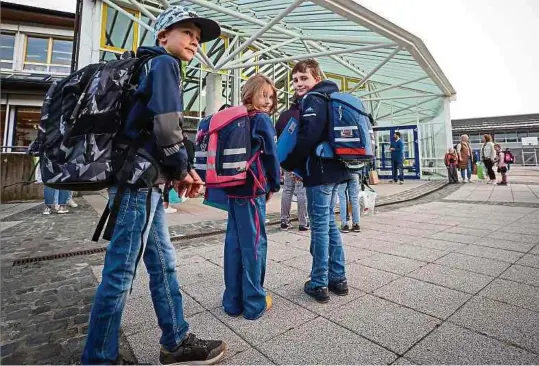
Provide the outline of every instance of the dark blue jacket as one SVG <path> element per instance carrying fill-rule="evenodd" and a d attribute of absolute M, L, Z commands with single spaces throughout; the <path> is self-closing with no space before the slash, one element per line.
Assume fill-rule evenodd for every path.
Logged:
<path fill-rule="evenodd" d="M 403 162 L 404 160 L 403 142 L 401 138 L 397 141 L 392 141 L 391 144 L 391 148 L 392 148 L 396 149 L 391 151 L 391 157 L 392 161 L 397 162 Z"/>
<path fill-rule="evenodd" d="M 176 179 L 182 179 L 190 168 L 187 152 L 183 144 L 182 126 L 183 122 L 183 96 L 180 60 L 168 54 L 164 48 L 158 47 L 140 47 L 137 51 L 137 57 L 148 55 L 154 57 L 146 62 L 140 73 L 138 86 L 135 92 L 126 121 L 125 135 L 129 138 L 135 138 L 140 130 L 140 126 L 144 126 L 149 130 L 151 137 L 144 147 L 147 153 L 156 161 L 160 179 L 155 183 L 162 183 L 167 180 Z M 143 157 L 137 156 L 137 163 L 139 170 L 133 172 L 133 181 L 145 170 L 149 168 L 148 163 Z"/>
<path fill-rule="evenodd" d="M 321 159 L 315 155 L 315 149 L 318 144 L 329 140 L 329 113 L 327 100 L 319 96 L 309 94 L 309 93 L 316 92 L 328 95 L 333 92 L 339 91 L 337 85 L 331 81 L 326 80 L 315 85 L 311 91 L 303 97 L 300 103 L 300 120 L 296 146 L 294 150 L 282 164 L 283 169 L 290 171 L 298 168 L 302 172 L 303 178 L 303 183 L 305 187 L 336 183 L 341 183 L 351 179 L 350 173 L 343 163 L 337 160 Z"/>
<path fill-rule="evenodd" d="M 276 144 L 276 136 L 272 121 L 266 113 L 258 113 L 250 116 L 251 128 L 251 150 L 253 154 L 260 151 L 260 159 L 262 171 L 259 172 L 256 162 L 251 165 L 251 168 L 258 178 L 259 174 L 266 179 L 267 183 L 266 188 L 257 190 L 254 194 L 256 196 L 265 194 L 270 191 L 273 192 L 278 192 L 280 188 L 280 170 Z M 255 184 L 254 179 L 252 174 L 248 174 L 247 184 L 241 186 L 226 188 L 225 191 L 229 196 L 242 197 L 252 197 Z"/>

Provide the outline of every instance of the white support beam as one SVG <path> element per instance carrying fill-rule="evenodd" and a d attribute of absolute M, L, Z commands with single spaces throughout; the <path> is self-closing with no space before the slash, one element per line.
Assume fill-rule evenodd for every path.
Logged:
<path fill-rule="evenodd" d="M 227 65 L 220 68 L 224 70 L 242 68 L 248 68 L 248 67 L 264 65 L 269 63 L 273 63 L 284 62 L 309 58 L 314 58 L 346 53 L 368 51 L 376 49 L 389 47 L 393 47 L 394 45 L 392 42 L 387 44 L 382 44 L 349 48 L 343 49 L 333 50 L 310 54 L 305 54 L 293 56 L 278 58 L 279 59 L 264 60 L 243 64 L 237 64 Z"/>
<path fill-rule="evenodd" d="M 152 13 L 143 5 L 138 2 L 139 1 L 133 0 L 128 0 L 137 8 L 147 17 L 153 22 L 155 22 L 156 18 L 156 16 Z"/>
<path fill-rule="evenodd" d="M 389 97 L 369 98 L 364 99 L 362 98 L 363 101 L 381 101 L 390 100 L 411 99 L 419 99 L 434 96 L 433 94 L 427 94 L 423 95 L 409 95 L 401 96 Z M 443 97 L 445 95 L 443 94 L 435 94 L 435 96 Z"/>
<path fill-rule="evenodd" d="M 353 88 L 349 91 L 347 91 L 351 94 L 353 93 L 363 86 L 370 78 L 373 75 L 389 61 L 396 55 L 400 52 L 401 48 L 399 45 L 391 54 L 366 75 L 365 75 L 359 83 Z"/>
<path fill-rule="evenodd" d="M 334 42 L 354 44 L 362 44 L 366 45 L 371 44 L 376 44 L 380 42 L 379 40 L 368 40 L 363 37 L 355 36 L 340 36 L 340 34 L 337 38 L 330 36 L 323 36 L 303 35 L 303 33 L 300 37 L 301 40 L 306 41 L 329 42 Z M 264 36 L 265 39 L 282 40 L 288 38 L 282 35 L 273 34 L 269 34 Z M 243 37 L 249 37 L 253 33 L 243 32 L 238 34 Z"/>
<path fill-rule="evenodd" d="M 265 24 L 262 28 L 255 33 L 240 46 L 238 47 L 230 54 L 223 60 L 217 64 L 217 68 L 220 69 L 236 56 L 238 54 L 245 49 L 257 39 L 263 35 L 266 31 L 270 29 L 279 22 L 285 17 L 299 6 L 299 5 L 306 0 L 296 0 L 286 8 L 274 18 L 269 22 Z M 167 0 L 160 0 L 165 1 Z"/>
<path fill-rule="evenodd" d="M 380 89 L 375 91 L 376 92 L 370 92 L 366 94 L 360 95 L 361 98 L 371 95 L 375 93 L 380 93 L 389 90 L 393 89 L 412 83 L 421 81 L 429 78 L 428 76 L 424 76 L 424 77 L 417 78 L 412 80 L 405 81 L 400 83 L 391 85 L 385 88 Z"/>
<path fill-rule="evenodd" d="M 192 3 L 223 14 L 261 26 L 264 26 L 268 23 L 259 19 L 248 16 L 239 11 L 235 11 L 231 9 L 217 5 L 206 0 L 188 0 Z M 331 56 L 332 59 L 355 73 L 359 74 L 361 78 L 365 75 L 356 67 L 336 56 Z M 300 40 L 303 35 L 301 33 L 295 32 L 283 27 L 275 25 L 273 29 L 282 34 L 294 38 L 299 36 Z M 310 41 L 308 43 L 320 51 L 328 50 L 314 42 Z M 231 34 L 242 34 L 232 31 L 231 30 Z M 219 68 L 220 64 L 215 67 Z"/>
<path fill-rule="evenodd" d="M 436 97 L 431 98 L 416 104 L 401 108 L 395 111 L 392 111 L 392 113 L 387 114 L 380 117 L 378 118 L 381 119 L 382 119 L 386 117 L 393 116 L 398 113 L 412 109 L 420 106 L 421 105 L 428 103 L 432 101 L 441 98 L 438 96 L 434 96 Z"/>
<path fill-rule="evenodd" d="M 195 56 L 200 56 L 199 60 L 200 59 L 204 60 L 203 61 L 211 70 L 216 71 L 215 65 L 213 63 L 206 54 L 203 50 L 200 44 L 198 46 L 198 54 Z"/>
<path fill-rule="evenodd" d="M 166 0 L 158 0 L 164 7 L 166 9 L 170 7 L 170 3 Z"/>
<path fill-rule="evenodd" d="M 229 63 L 229 65 L 238 64 L 246 61 L 256 57 L 260 55 L 274 50 L 287 45 L 298 41 L 298 38 L 294 38 L 274 45 L 260 50 L 256 52 L 249 55 L 247 55 L 237 60 L 235 60 Z"/>

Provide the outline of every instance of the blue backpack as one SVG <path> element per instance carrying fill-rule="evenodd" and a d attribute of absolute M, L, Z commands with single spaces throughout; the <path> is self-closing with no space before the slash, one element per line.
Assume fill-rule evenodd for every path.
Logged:
<path fill-rule="evenodd" d="M 338 92 L 334 92 L 329 95 L 314 92 L 309 94 L 316 95 L 321 97 L 328 101 L 329 119 L 329 141 L 326 143 L 321 143 L 316 150 L 317 155 L 323 158 L 336 158 L 343 161 L 350 167 L 359 166 L 374 159 L 374 137 L 373 126 L 374 122 L 372 116 L 366 112 L 362 102 L 359 98 L 349 94 Z"/>

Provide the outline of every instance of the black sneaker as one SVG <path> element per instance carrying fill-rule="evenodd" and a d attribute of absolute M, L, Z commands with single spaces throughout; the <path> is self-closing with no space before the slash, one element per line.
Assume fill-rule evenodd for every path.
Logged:
<path fill-rule="evenodd" d="M 334 283 L 329 283 L 328 290 L 339 296 L 343 296 L 348 295 L 349 291 L 347 283 L 347 280 L 342 280 L 342 281 Z"/>
<path fill-rule="evenodd" d="M 360 225 L 358 224 L 353 224 L 352 229 L 353 232 L 361 232 L 360 227 Z"/>
<path fill-rule="evenodd" d="M 287 230 L 291 228 L 292 228 L 292 224 L 291 226 L 287 221 L 281 221 L 281 227 L 280 225 L 281 230 Z"/>
<path fill-rule="evenodd" d="M 349 233 L 350 231 L 350 226 L 349 228 L 348 224 L 345 224 L 341 226 L 341 230 L 339 230 L 343 233 Z"/>
<path fill-rule="evenodd" d="M 301 231 L 309 231 L 310 227 L 309 225 L 299 225 L 298 230 Z"/>
<path fill-rule="evenodd" d="M 193 334 L 188 334 L 175 351 L 169 351 L 161 347 L 159 360 L 161 364 L 175 364 L 180 363 L 206 365 L 211 365 L 216 363 L 221 359 L 225 352 L 226 348 L 226 344 L 222 341 L 206 340 L 199 339 Z"/>
<path fill-rule="evenodd" d="M 324 303 L 328 302 L 330 299 L 328 289 L 327 287 L 313 287 L 311 286 L 311 282 L 310 280 L 305 283 L 304 288 L 305 293 L 314 298 L 317 302 Z"/>

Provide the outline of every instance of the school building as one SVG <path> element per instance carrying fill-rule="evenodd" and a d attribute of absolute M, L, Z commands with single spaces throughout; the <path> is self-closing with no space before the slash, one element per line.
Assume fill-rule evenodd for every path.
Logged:
<path fill-rule="evenodd" d="M 460 136 L 464 134 L 468 134 L 473 151 L 478 151 L 481 147 L 481 141 L 484 134 L 488 134 L 492 136 L 494 142 L 500 144 L 504 150 L 508 147 L 515 158 L 515 164 L 538 165 L 539 146 L 536 144 L 539 137 L 539 114 L 526 114 L 522 115 L 501 116 L 452 120 L 453 144 L 457 144 L 460 140 Z"/>

